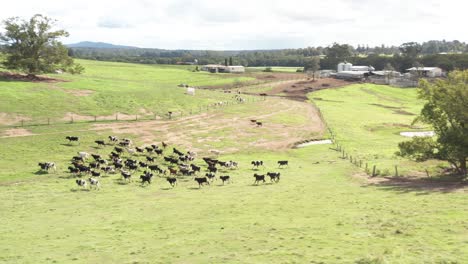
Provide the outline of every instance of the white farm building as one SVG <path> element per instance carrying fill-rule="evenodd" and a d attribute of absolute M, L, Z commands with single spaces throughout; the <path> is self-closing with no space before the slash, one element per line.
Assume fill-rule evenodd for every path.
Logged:
<path fill-rule="evenodd" d="M 442 69 L 438 67 L 413 67 L 406 70 L 413 75 L 419 75 L 425 77 L 432 77 L 430 78 L 441 77 L 443 74 Z"/>
<path fill-rule="evenodd" d="M 232 66 L 227 66 L 219 64 L 209 64 L 201 67 L 201 70 L 204 71 L 208 71 L 214 73 L 244 73 L 245 71 L 245 67 L 243 66 L 236 66 L 230 65 Z"/>

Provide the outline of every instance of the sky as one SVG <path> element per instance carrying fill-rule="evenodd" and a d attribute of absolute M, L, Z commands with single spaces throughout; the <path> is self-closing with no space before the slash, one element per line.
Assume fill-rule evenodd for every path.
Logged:
<path fill-rule="evenodd" d="M 15 0 L 2 2 L 0 8 L 0 20 L 16 16 L 23 18 L 28 18 L 35 14 L 42 14 L 57 20 L 57 27 L 68 31 L 71 36 L 61 41 L 68 44 L 83 41 L 93 41 L 149 48 L 231 50 L 301 48 L 311 46 L 328 46 L 334 42 L 351 44 L 355 46 L 359 44 L 378 45 L 399 45 L 405 42 L 414 41 L 421 42 L 431 40 L 457 40 L 468 42 L 468 25 L 465 14 L 468 9 L 468 0 L 413 0 L 409 1 L 389 0 L 329 0 L 323 1 L 307 0 L 166 0 Z"/>

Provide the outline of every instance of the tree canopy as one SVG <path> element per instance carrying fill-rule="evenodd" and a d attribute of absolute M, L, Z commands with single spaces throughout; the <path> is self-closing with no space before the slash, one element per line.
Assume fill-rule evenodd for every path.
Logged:
<path fill-rule="evenodd" d="M 6 54 L 6 58 L 2 65 L 8 69 L 18 70 L 33 75 L 43 73 L 50 73 L 59 69 L 76 73 L 80 73 L 84 67 L 74 63 L 72 58 L 68 56 L 68 50 L 58 39 L 62 37 L 67 37 L 70 35 L 64 30 L 52 30 L 55 25 L 55 20 L 38 14 L 27 20 L 21 19 L 17 17 L 13 17 L 3 21 L 5 32 L 0 35 L 0 40 L 4 45 L 4 51 Z"/>
<path fill-rule="evenodd" d="M 448 161 L 454 166 L 459 173 L 466 175 L 467 171 L 466 161 L 468 157 L 468 70 L 462 71 L 454 71 L 449 74 L 447 79 L 442 80 L 438 80 L 433 83 L 423 80 L 420 81 L 420 88 L 419 97 L 426 102 L 420 114 L 414 122 L 423 122 L 431 125 L 436 135 L 436 139 L 427 138 L 423 139 L 419 138 L 415 138 L 411 141 L 403 142 L 399 144 L 400 151 L 396 154 L 414 158 L 418 160 L 424 160 L 435 158 Z"/>

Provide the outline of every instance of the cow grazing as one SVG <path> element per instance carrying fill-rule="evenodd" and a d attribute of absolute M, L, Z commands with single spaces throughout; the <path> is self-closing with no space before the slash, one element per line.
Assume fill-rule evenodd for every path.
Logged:
<path fill-rule="evenodd" d="M 38 167 L 39 165 L 40 169 L 48 172 L 51 169 L 53 169 L 55 173 L 56 171 L 56 166 L 54 162 L 40 162 L 39 164 L 38 162 Z"/>
<path fill-rule="evenodd" d="M 87 185 L 86 180 L 82 179 L 76 179 L 76 181 L 75 181 L 78 186 L 81 187 L 86 188 Z"/>
<path fill-rule="evenodd" d="M 263 123 L 261 122 L 256 122 L 256 125 L 259 127 L 263 126 Z"/>
<path fill-rule="evenodd" d="M 176 187 L 175 186 L 177 183 L 177 179 L 173 177 L 168 177 L 167 180 L 172 187 Z"/>
<path fill-rule="evenodd" d="M 256 123 L 258 121 L 255 119 L 251 119 L 250 122 L 252 123 Z"/>
<path fill-rule="evenodd" d="M 168 144 L 163 141 L 162 143 L 161 143 L 163 148 L 165 149 L 168 145 Z"/>
<path fill-rule="evenodd" d="M 260 181 L 264 181 L 262 182 L 265 183 L 265 175 L 260 175 L 255 173 L 255 175 L 254 173 L 255 180 L 254 184 L 258 184 Z"/>
<path fill-rule="evenodd" d="M 105 146 L 106 144 L 104 140 L 96 140 L 95 143 L 99 146 Z"/>
<path fill-rule="evenodd" d="M 194 180 L 199 184 L 199 188 L 202 187 L 203 183 L 204 184 L 210 185 L 208 179 L 205 177 L 201 177 L 199 178 L 195 178 Z"/>
<path fill-rule="evenodd" d="M 266 174 L 270 177 L 270 181 L 273 182 L 274 182 L 278 183 L 280 179 L 280 173 L 278 172 L 269 172 Z"/>
<path fill-rule="evenodd" d="M 86 160 L 90 155 L 89 153 L 85 152 L 77 152 L 78 155 L 84 159 L 82 160 Z"/>
<path fill-rule="evenodd" d="M 147 168 L 148 166 L 148 164 L 141 161 L 139 161 L 138 164 L 140 167 L 141 168 Z"/>
<path fill-rule="evenodd" d="M 124 149 L 119 147 L 115 147 L 114 149 L 117 153 L 122 154 L 124 151 Z"/>
<path fill-rule="evenodd" d="M 91 171 L 91 175 L 94 177 L 100 177 L 101 176 L 100 172 L 95 171 Z"/>
<path fill-rule="evenodd" d="M 219 177 L 222 181 L 224 186 L 225 181 L 226 182 L 227 182 L 231 183 L 230 176 L 226 175 L 225 176 L 221 176 Z"/>
<path fill-rule="evenodd" d="M 100 169 L 106 173 L 113 173 L 111 174 L 115 173 L 115 169 L 114 168 L 110 166 L 105 166 L 107 167 L 103 167 Z"/>
<path fill-rule="evenodd" d="M 228 168 L 235 169 L 233 168 L 237 169 L 238 167 L 238 163 L 233 161 L 229 161 L 228 163 L 227 161 L 226 167 Z"/>
<path fill-rule="evenodd" d="M 178 172 L 177 169 L 172 168 L 168 168 L 170 173 L 170 175 L 177 175 Z"/>
<path fill-rule="evenodd" d="M 155 158 L 148 156 L 146 156 L 146 160 L 149 162 L 153 163 L 155 160 Z"/>
<path fill-rule="evenodd" d="M 282 160 L 277 162 L 279 164 L 279 168 L 285 166 L 289 166 L 288 161 L 286 160 Z"/>
<path fill-rule="evenodd" d="M 91 156 L 92 156 L 94 160 L 98 160 L 101 159 L 101 155 L 97 154 L 91 154 Z"/>
<path fill-rule="evenodd" d="M 90 183 L 90 189 L 93 185 L 95 188 L 95 189 L 99 189 L 100 187 L 100 183 L 98 179 L 90 178 L 88 179 Z"/>
<path fill-rule="evenodd" d="M 79 145 L 79 137 L 75 136 L 66 136 L 66 138 L 69 142 L 70 145 L 72 142 L 77 142 Z"/>
<path fill-rule="evenodd" d="M 155 150 L 151 147 L 145 147 L 145 150 L 149 153 L 153 153 L 154 151 Z"/>
<path fill-rule="evenodd" d="M 155 149 L 154 152 L 158 155 L 163 155 L 163 149 Z"/>

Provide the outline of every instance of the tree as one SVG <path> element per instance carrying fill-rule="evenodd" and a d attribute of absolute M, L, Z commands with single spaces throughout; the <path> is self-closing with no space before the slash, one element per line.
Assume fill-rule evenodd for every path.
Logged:
<path fill-rule="evenodd" d="M 229 65 L 232 66 L 233 64 L 233 58 L 231 57 L 229 57 Z"/>
<path fill-rule="evenodd" d="M 35 15 L 29 20 L 23 20 L 17 17 L 10 18 L 3 21 L 5 32 L 0 35 L 0 40 L 5 46 L 6 60 L 2 63 L 7 69 L 11 69 L 23 71 L 30 75 L 45 73 L 50 73 L 60 69 L 67 71 L 71 69 L 73 73 L 79 73 L 83 70 L 82 66 L 74 65 L 73 59 L 68 56 L 68 50 L 58 39 L 62 37 L 67 37 L 70 35 L 64 30 L 59 30 L 53 31 L 52 29 L 55 25 L 55 20 L 41 15 Z"/>
<path fill-rule="evenodd" d="M 434 158 L 445 160 L 452 164 L 456 171 L 463 175 L 467 175 L 468 141 L 468 70 L 451 72 L 446 80 L 441 80 L 431 83 L 426 80 L 420 80 L 420 86 L 419 97 L 426 102 L 420 114 L 414 121 L 430 124 L 433 128 L 436 135 L 436 140 L 415 138 L 412 141 L 400 143 L 398 155 L 423 160 Z"/>
<path fill-rule="evenodd" d="M 399 48 L 400 51 L 405 59 L 411 64 L 415 64 L 418 57 L 422 50 L 422 46 L 416 42 L 406 42 L 408 43 L 403 43 Z"/>
<path fill-rule="evenodd" d="M 318 57 L 308 57 L 310 58 L 306 58 L 304 62 L 304 69 L 303 71 L 308 74 L 311 74 L 313 77 L 314 82 L 315 80 L 315 78 L 316 72 L 320 70 L 320 58 Z"/>

